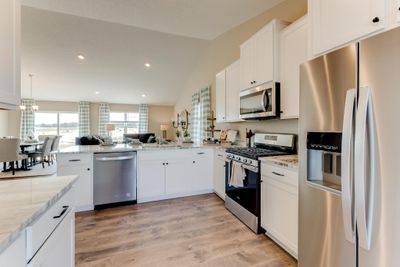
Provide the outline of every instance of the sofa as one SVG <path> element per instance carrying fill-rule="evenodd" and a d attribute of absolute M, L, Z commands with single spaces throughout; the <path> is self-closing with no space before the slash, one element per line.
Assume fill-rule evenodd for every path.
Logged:
<path fill-rule="evenodd" d="M 98 135 L 86 135 L 88 136 L 76 137 L 75 140 L 75 145 L 98 145 L 102 142 L 104 142 L 104 138 Z"/>
<path fill-rule="evenodd" d="M 137 134 L 124 134 L 124 142 L 128 144 L 130 139 L 134 139 L 138 140 L 142 143 L 155 143 L 156 141 L 155 134 L 153 133 L 141 133 Z"/>

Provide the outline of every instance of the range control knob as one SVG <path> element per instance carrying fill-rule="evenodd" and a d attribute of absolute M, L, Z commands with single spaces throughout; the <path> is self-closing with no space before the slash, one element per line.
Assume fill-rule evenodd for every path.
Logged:
<path fill-rule="evenodd" d="M 251 164 L 252 164 L 252 160 L 249 160 L 248 163 Z"/>
<path fill-rule="evenodd" d="M 247 163 L 249 161 L 246 159 L 244 159 L 243 162 Z"/>

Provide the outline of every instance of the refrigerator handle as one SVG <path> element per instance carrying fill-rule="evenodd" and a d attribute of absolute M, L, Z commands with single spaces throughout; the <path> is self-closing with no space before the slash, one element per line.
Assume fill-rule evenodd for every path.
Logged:
<path fill-rule="evenodd" d="M 342 204 L 342 210 L 345 236 L 347 240 L 353 243 L 355 242 L 355 225 L 353 195 L 353 155 L 354 153 L 353 148 L 354 126 L 355 122 L 356 100 L 356 89 L 351 89 L 347 91 L 345 104 L 343 124 L 342 141 L 342 145 L 341 152 L 342 150 L 341 164 L 342 168 L 341 177 L 342 179 L 341 184 L 342 194 L 341 192 Z"/>
<path fill-rule="evenodd" d="M 371 90 L 367 86 L 359 89 L 359 100 L 356 118 L 355 151 L 355 203 L 356 217 L 359 241 L 360 246 L 366 250 L 370 250 L 373 229 L 374 207 L 376 203 L 376 187 L 379 176 L 379 163 L 376 132 Z"/>

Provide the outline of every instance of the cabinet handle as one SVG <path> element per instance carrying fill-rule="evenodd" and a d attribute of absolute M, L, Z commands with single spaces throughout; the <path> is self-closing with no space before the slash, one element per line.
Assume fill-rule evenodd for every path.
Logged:
<path fill-rule="evenodd" d="M 272 173 L 279 176 L 284 176 L 284 174 L 278 173 L 273 171 Z"/>
<path fill-rule="evenodd" d="M 87 168 L 87 171 L 90 171 L 90 168 Z"/>
<path fill-rule="evenodd" d="M 69 206 L 63 206 L 63 209 L 59 215 L 55 216 L 53 216 L 53 219 L 57 219 L 63 216 L 66 211 L 68 210 Z"/>
<path fill-rule="evenodd" d="M 380 21 L 379 17 L 374 17 L 372 20 L 373 23 L 378 23 Z"/>
<path fill-rule="evenodd" d="M 169 165 L 169 163 L 164 163 L 167 165 Z"/>
<path fill-rule="evenodd" d="M 79 159 L 70 159 L 69 162 L 79 162 L 81 160 Z"/>
<path fill-rule="evenodd" d="M 193 161 L 193 164 L 197 162 Z"/>
<path fill-rule="evenodd" d="M 205 152 L 199 152 L 196 154 L 201 155 L 205 154 Z"/>

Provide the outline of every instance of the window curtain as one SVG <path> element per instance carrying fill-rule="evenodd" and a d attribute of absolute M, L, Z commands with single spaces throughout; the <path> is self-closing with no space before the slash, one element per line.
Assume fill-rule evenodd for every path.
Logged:
<path fill-rule="evenodd" d="M 99 125 L 98 134 L 101 136 L 107 136 L 108 134 L 107 130 L 106 129 L 106 124 L 109 123 L 110 115 L 110 108 L 108 103 L 100 103 L 99 110 Z"/>
<path fill-rule="evenodd" d="M 22 141 L 26 140 L 29 136 L 34 136 L 35 128 L 35 113 L 32 107 L 34 104 L 34 100 L 32 99 L 21 99 L 21 104 L 25 106 L 26 108 L 25 110 L 21 110 L 20 134 L 20 137 Z"/>
<path fill-rule="evenodd" d="M 139 107 L 139 133 L 147 133 L 148 131 L 148 113 L 149 109 L 147 104 L 140 104 Z"/>
<path fill-rule="evenodd" d="M 81 101 L 80 103 L 79 101 L 79 136 L 85 136 L 90 134 L 90 103 L 85 101 Z"/>
<path fill-rule="evenodd" d="M 191 129 L 193 140 L 194 142 L 199 143 L 203 140 L 211 137 L 210 132 L 207 131 L 211 125 L 208 119 L 210 112 L 211 101 L 210 94 L 210 88 L 208 87 L 202 89 L 198 92 L 197 92 L 192 95 L 191 119 Z"/>

